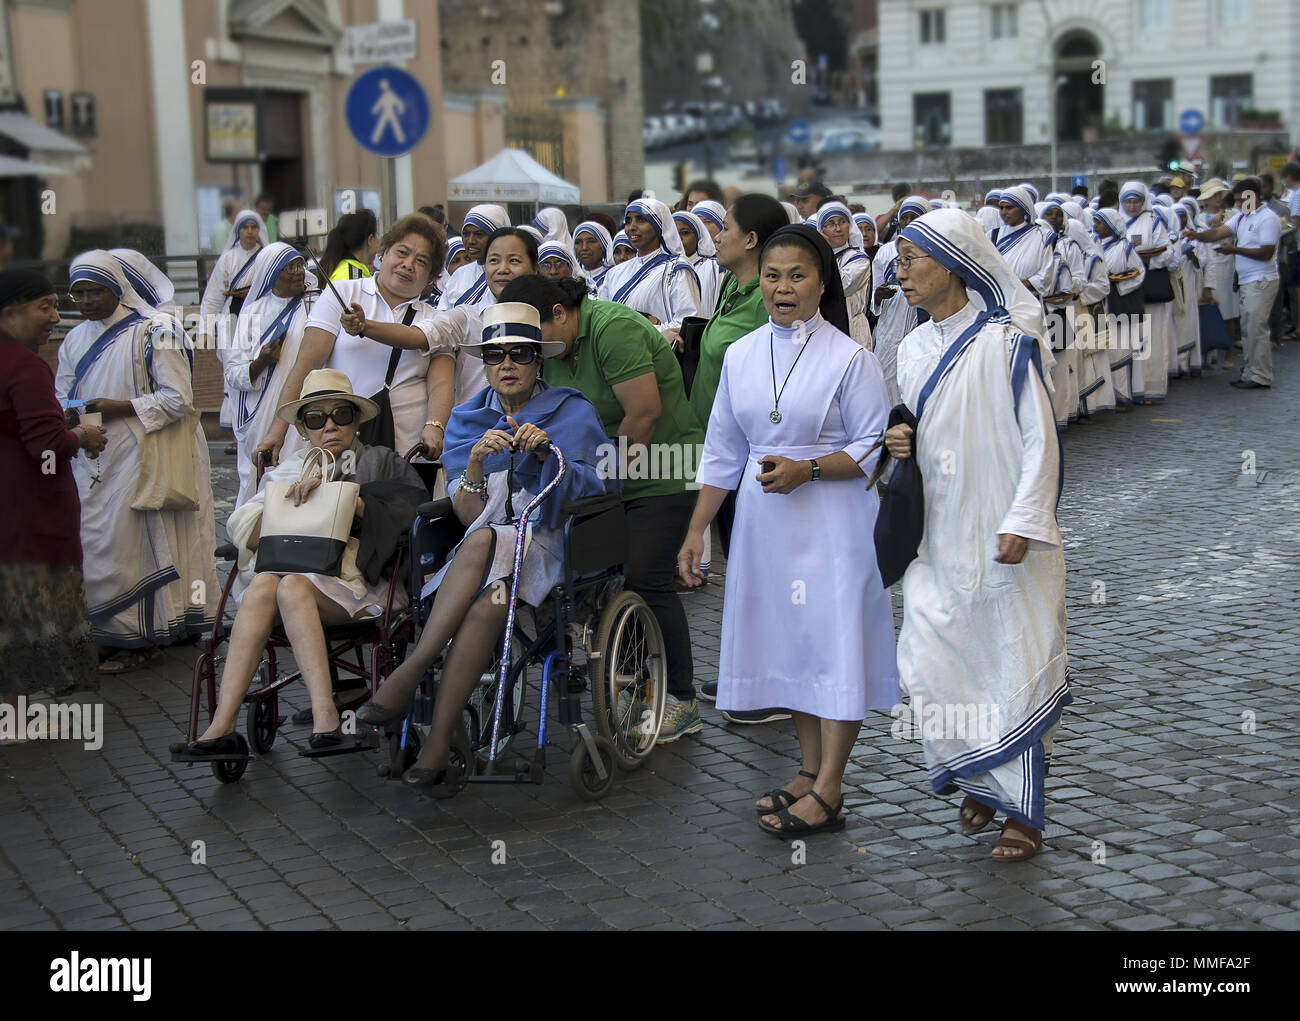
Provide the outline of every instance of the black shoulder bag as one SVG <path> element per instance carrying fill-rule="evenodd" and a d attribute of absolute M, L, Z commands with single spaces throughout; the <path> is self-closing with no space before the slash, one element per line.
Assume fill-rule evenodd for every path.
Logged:
<path fill-rule="evenodd" d="M 395 347 L 391 351 L 385 377 L 384 387 L 369 398 L 379 406 L 379 414 L 374 418 L 360 425 L 358 435 L 363 444 L 370 446 L 385 446 L 395 450 L 395 429 L 389 393 L 403 349 Z M 401 323 L 405 326 L 410 326 L 416 314 L 416 306 L 414 302 L 409 307 Z"/>

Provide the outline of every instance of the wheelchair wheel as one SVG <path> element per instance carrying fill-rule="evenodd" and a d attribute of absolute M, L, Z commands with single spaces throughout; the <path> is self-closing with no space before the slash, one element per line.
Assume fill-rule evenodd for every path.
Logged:
<path fill-rule="evenodd" d="M 258 699 L 248 705 L 246 716 L 246 727 L 252 749 L 260 755 L 269 752 L 275 740 L 277 731 L 272 721 L 272 703 L 270 699 Z"/>
<path fill-rule="evenodd" d="M 500 662 L 499 646 L 491 664 L 471 693 L 462 717 L 473 750 L 486 758 L 491 739 L 493 715 L 495 711 Z M 503 728 L 497 755 L 502 755 L 508 750 L 521 720 L 528 674 L 527 663 L 519 671 L 512 692 L 513 725 Z M 517 629 L 511 644 L 512 668 L 522 658 L 527 649 L 528 642 L 524 634 Z"/>
<path fill-rule="evenodd" d="M 606 777 L 601 779 L 585 743 L 580 740 L 576 742 L 569 763 L 568 772 L 571 785 L 580 798 L 589 801 L 600 800 L 612 787 L 617 776 L 614 744 L 598 733 L 593 739 Z"/>
<path fill-rule="evenodd" d="M 215 777 L 221 782 L 226 784 L 237 782 L 244 774 L 247 768 L 249 746 L 243 735 L 236 734 L 239 741 L 242 758 L 213 762 L 212 767 Z"/>
<path fill-rule="evenodd" d="M 593 711 L 599 732 L 610 744 L 616 761 L 621 768 L 629 770 L 637 767 L 654 748 L 662 721 L 666 697 L 666 658 L 662 633 L 652 611 L 640 596 L 623 590 L 605 608 L 600 617 L 591 659 Z"/>

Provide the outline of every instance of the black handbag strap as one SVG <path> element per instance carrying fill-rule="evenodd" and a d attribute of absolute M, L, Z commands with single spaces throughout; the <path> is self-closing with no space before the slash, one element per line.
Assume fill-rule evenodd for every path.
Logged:
<path fill-rule="evenodd" d="M 390 388 L 397 369 L 399 361 L 404 349 L 394 346 L 389 358 L 385 380 L 385 389 Z M 403 326 L 410 326 L 416 314 L 416 305 L 413 301 L 408 307 L 402 322 Z"/>

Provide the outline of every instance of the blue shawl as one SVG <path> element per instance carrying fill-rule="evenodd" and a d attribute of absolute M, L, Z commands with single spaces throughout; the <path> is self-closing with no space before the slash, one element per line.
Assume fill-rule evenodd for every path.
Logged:
<path fill-rule="evenodd" d="M 519 425 L 529 422 L 539 427 L 564 454 L 568 465 L 565 480 L 552 492 L 541 508 L 540 522 L 546 527 L 560 527 L 564 520 L 563 508 L 570 502 L 616 491 L 617 480 L 603 480 L 598 472 L 599 448 L 609 442 L 595 408 L 579 390 L 548 385 L 539 379 L 537 390 L 522 410 L 513 416 Z M 512 432 L 490 386 L 453 409 L 448 422 L 441 460 L 450 482 L 458 479 L 465 469 L 472 448 L 489 428 Z M 554 478 L 559 465 L 553 452 L 542 463 L 533 455 L 514 455 L 515 484 L 536 493 Z M 482 465 L 485 476 L 509 469 L 511 456 L 509 451 L 487 457 Z"/>

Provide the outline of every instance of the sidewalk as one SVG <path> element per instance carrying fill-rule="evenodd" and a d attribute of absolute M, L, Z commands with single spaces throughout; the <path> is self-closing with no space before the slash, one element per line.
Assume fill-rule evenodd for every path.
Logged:
<path fill-rule="evenodd" d="M 1057 929 L 1300 929 L 1300 848 L 1296 713 L 1300 679 L 1300 455 L 1295 451 L 1300 344 L 1275 355 L 1275 390 L 1237 392 L 1222 372 L 1172 384 L 1167 404 L 1072 426 L 1064 437 L 1066 476 L 1059 517 L 1066 543 L 1070 653 L 1076 692 L 1055 744 L 1044 852 L 1024 865 L 989 860 L 996 829 L 968 837 L 956 825 L 957 798 L 930 793 L 919 743 L 892 738 L 888 713 L 868 718 L 846 776 L 847 831 L 809 839 L 805 854 L 756 830 L 752 800 L 796 770 L 792 726 L 733 727 L 704 702 L 705 731 L 660 749 L 598 804 L 580 802 L 566 783 L 567 734 L 556 728 L 544 786 L 472 788 L 453 801 L 425 801 L 376 776 L 377 756 L 299 759 L 309 728 L 288 726 L 237 785 L 221 786 L 206 766 L 172 766 L 165 749 L 184 729 L 194 648 L 171 649 L 164 669 L 109 680 L 104 686 L 106 739 L 99 753 L 68 742 L 32 742 L 0 749 L 0 928 L 554 929 L 715 927 Z M 697 684 L 714 677 L 723 587 L 684 596 L 696 644 Z M 224 522 L 234 490 L 234 461 L 212 446 L 218 517 Z M 296 689 L 285 700 L 290 711 L 307 703 Z M 1257 472 L 1242 475 L 1251 450 Z"/>

